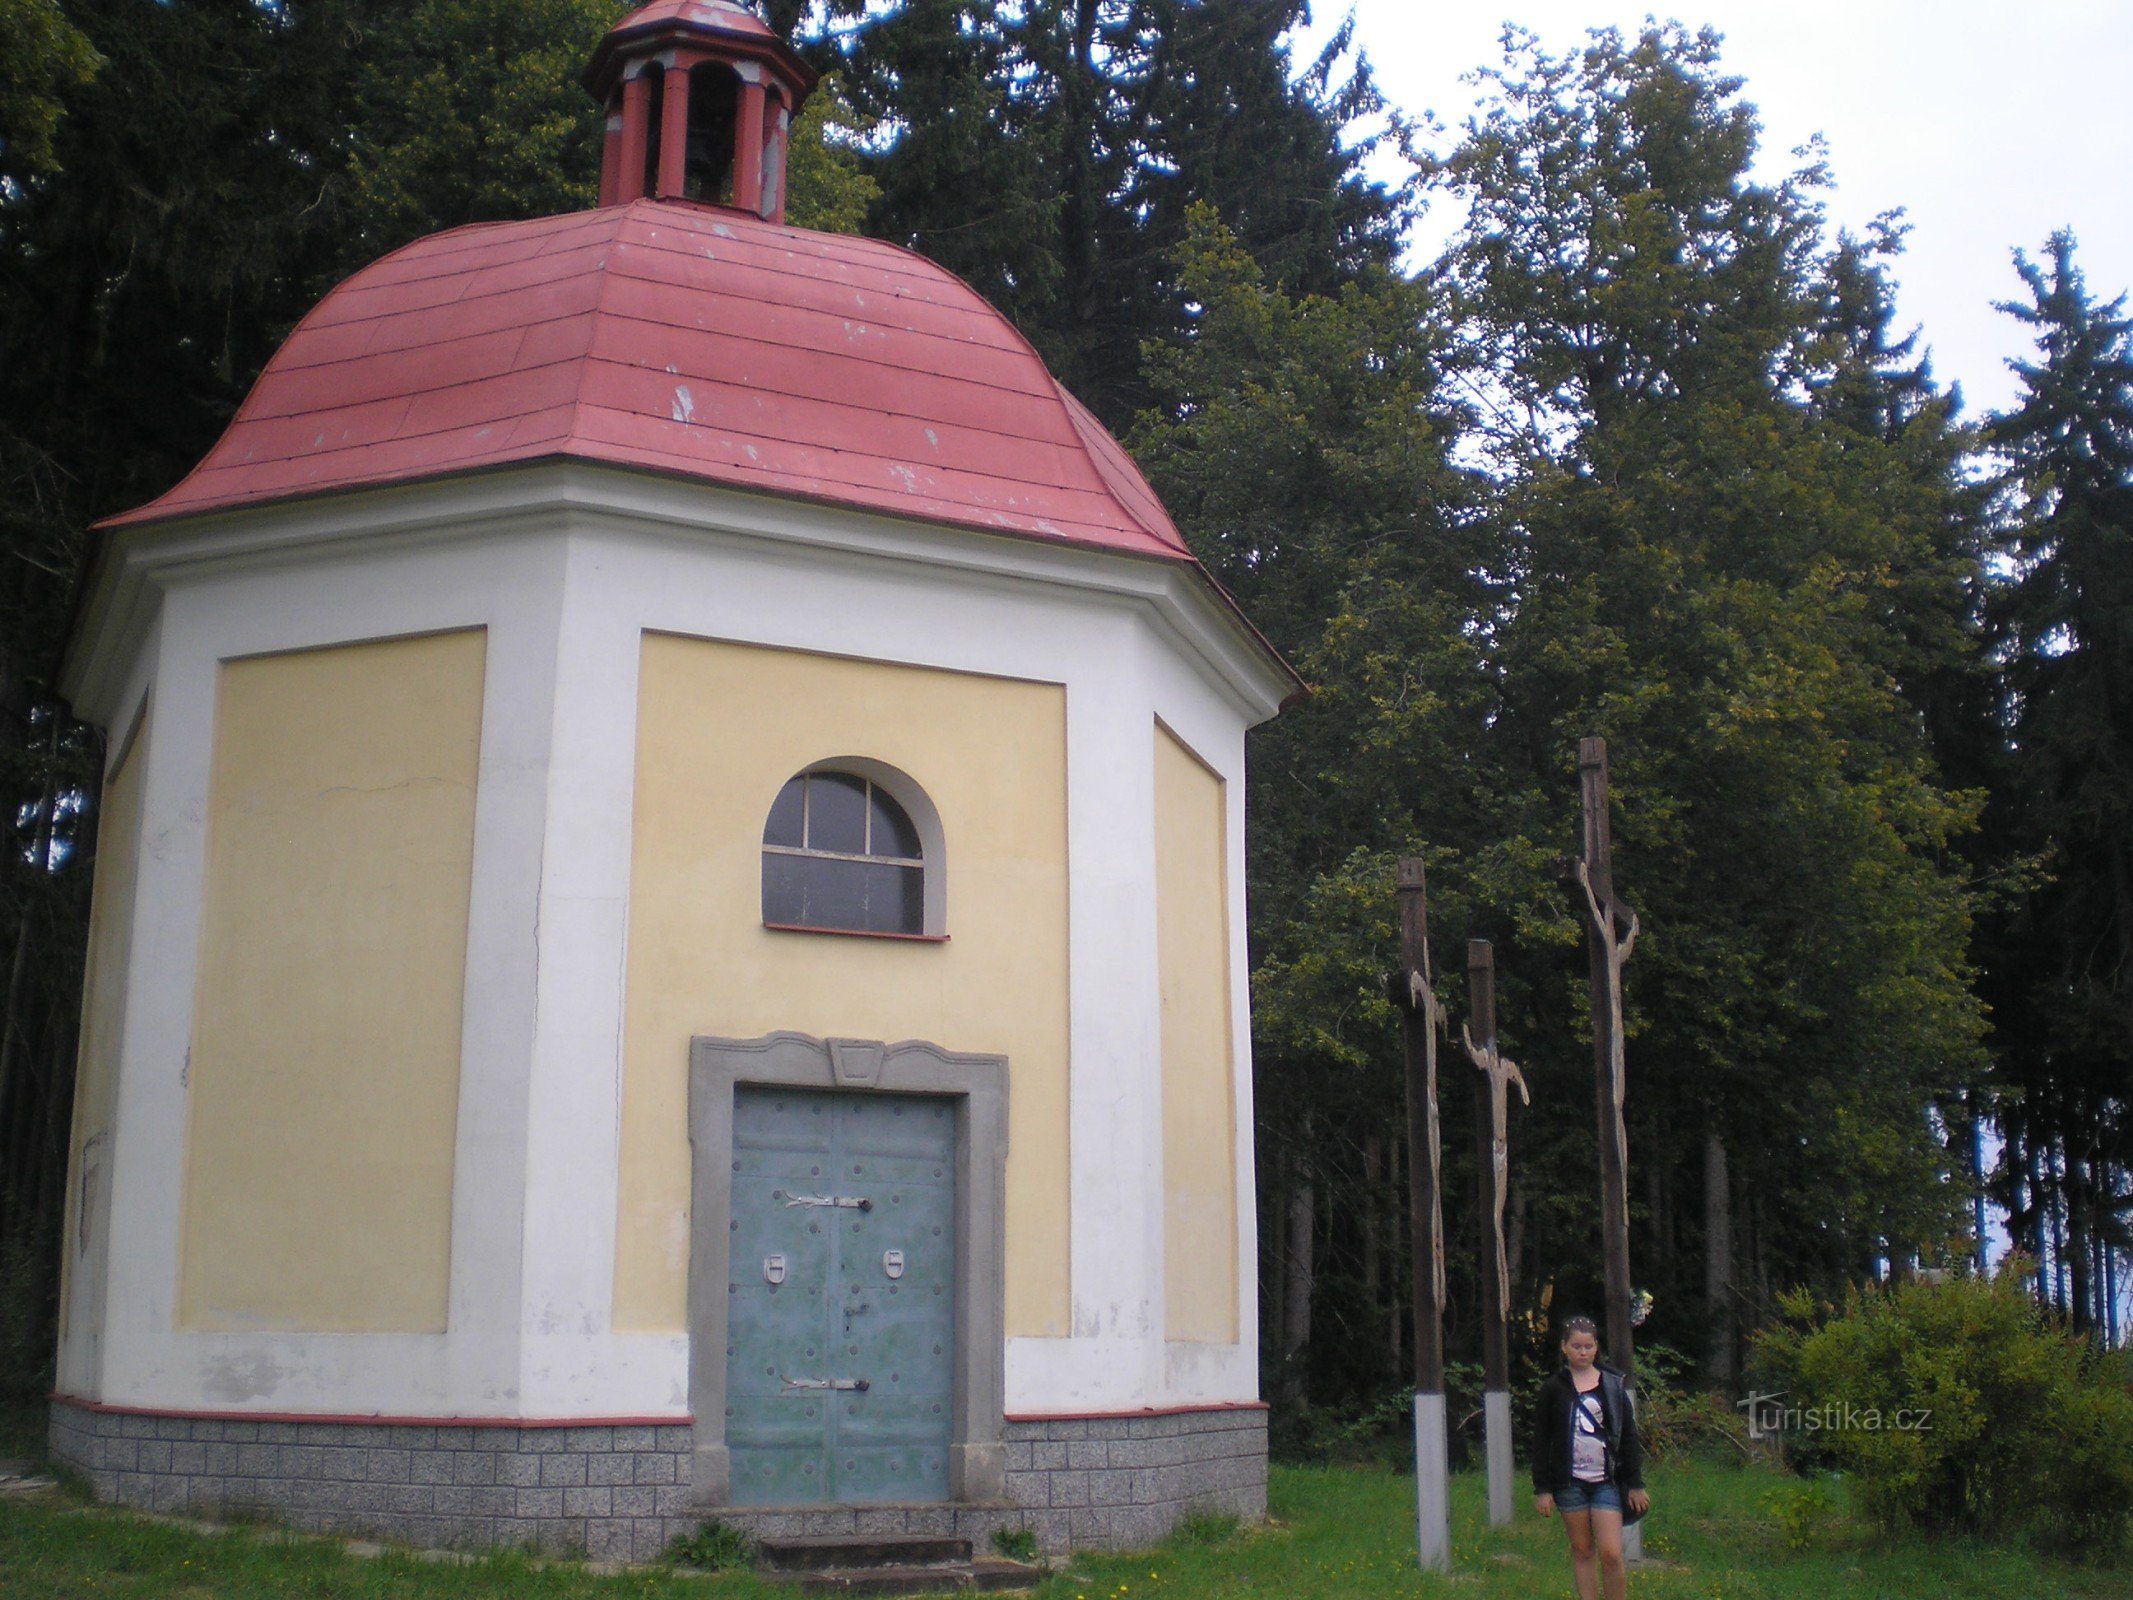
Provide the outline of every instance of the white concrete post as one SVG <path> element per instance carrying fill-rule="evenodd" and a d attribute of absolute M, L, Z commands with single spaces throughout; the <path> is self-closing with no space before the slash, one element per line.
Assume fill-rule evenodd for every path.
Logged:
<path fill-rule="evenodd" d="M 1415 1435 L 1419 1566 L 1424 1570 L 1446 1572 L 1452 1568 L 1448 1497 L 1449 1480 L 1445 1398 L 1442 1393 L 1417 1393 L 1415 1400 Z"/>
<path fill-rule="evenodd" d="M 1513 1521 L 1514 1470 L 1513 1463 L 1511 1398 L 1507 1391 L 1490 1390 L 1484 1396 L 1485 1443 L 1488 1492 L 1489 1522 L 1492 1527 L 1508 1527 Z"/>

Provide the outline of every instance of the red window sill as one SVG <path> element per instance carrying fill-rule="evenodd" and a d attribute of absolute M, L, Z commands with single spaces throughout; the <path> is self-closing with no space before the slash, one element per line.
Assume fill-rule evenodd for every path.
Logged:
<path fill-rule="evenodd" d="M 766 930 L 773 931 L 935 944 L 947 943 L 950 936 L 822 927 L 768 922 L 762 923 Z"/>

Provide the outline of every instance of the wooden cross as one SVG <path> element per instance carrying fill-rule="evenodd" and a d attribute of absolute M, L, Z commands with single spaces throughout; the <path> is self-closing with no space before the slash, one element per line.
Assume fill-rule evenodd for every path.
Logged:
<path fill-rule="evenodd" d="M 1634 949 L 1639 931 L 1637 918 L 1615 899 L 1612 873 L 1606 740 L 1593 737 L 1581 740 L 1579 753 L 1583 849 L 1570 874 L 1582 894 L 1581 915 L 1586 926 L 1598 1103 L 1603 1257 L 1606 1280 L 1607 1352 L 1626 1374 L 1634 1368 L 1626 1183 L 1627 1149 L 1625 1116 L 1626 1076 L 1621 974 Z"/>
<path fill-rule="evenodd" d="M 1418 1562 L 1424 1570 L 1447 1571 L 1451 1565 L 1446 1403 L 1443 1372 L 1442 1317 L 1446 1295 L 1441 1194 L 1441 1148 L 1437 1086 L 1437 1037 L 1445 1016 L 1433 989 L 1427 938 L 1426 874 L 1421 858 L 1404 858 L 1398 863 L 1397 892 L 1400 917 L 1402 970 L 1389 984 L 1394 1002 L 1402 1012 L 1406 1074 L 1413 1273 L 1417 1542 Z"/>
<path fill-rule="evenodd" d="M 1434 992 L 1428 944 L 1426 874 L 1421 858 L 1404 858 L 1397 867 L 1403 971 L 1393 984 L 1395 1004 L 1403 1012 L 1410 1164 L 1411 1232 L 1417 1257 L 1414 1288 L 1415 1382 L 1421 1393 L 1443 1392 L 1442 1315 L 1447 1296 L 1441 1194 L 1442 1163 L 1436 1041 L 1446 1022 L 1445 1010 Z"/>

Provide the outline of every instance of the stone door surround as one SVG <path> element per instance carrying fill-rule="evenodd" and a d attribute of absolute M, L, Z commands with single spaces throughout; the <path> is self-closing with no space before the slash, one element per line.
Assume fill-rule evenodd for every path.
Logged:
<path fill-rule="evenodd" d="M 727 1320 L 735 1088 L 741 1085 L 952 1097 L 957 1102 L 954 1400 L 949 1456 L 950 1495 L 958 1503 L 997 1502 L 1005 1496 L 1004 1405 L 1004 1221 L 1008 1064 L 1004 1056 L 950 1052 L 933 1043 L 825 1039 L 783 1031 L 748 1041 L 700 1035 L 690 1043 L 689 1121 L 692 1155 L 689 1289 L 691 1410 L 694 1416 L 693 1485 L 696 1504 L 720 1508 L 730 1502 L 731 1466 L 725 1435 Z"/>

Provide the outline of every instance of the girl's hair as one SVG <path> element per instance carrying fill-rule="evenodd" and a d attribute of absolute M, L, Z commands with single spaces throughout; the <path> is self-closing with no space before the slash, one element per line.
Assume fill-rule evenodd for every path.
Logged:
<path fill-rule="evenodd" d="M 1573 1334 L 1584 1333 L 1593 1336 L 1597 1342 L 1599 1336 L 1597 1327 L 1592 1319 L 1581 1315 L 1566 1317 L 1561 1325 L 1561 1339 L 1566 1342 Z"/>

